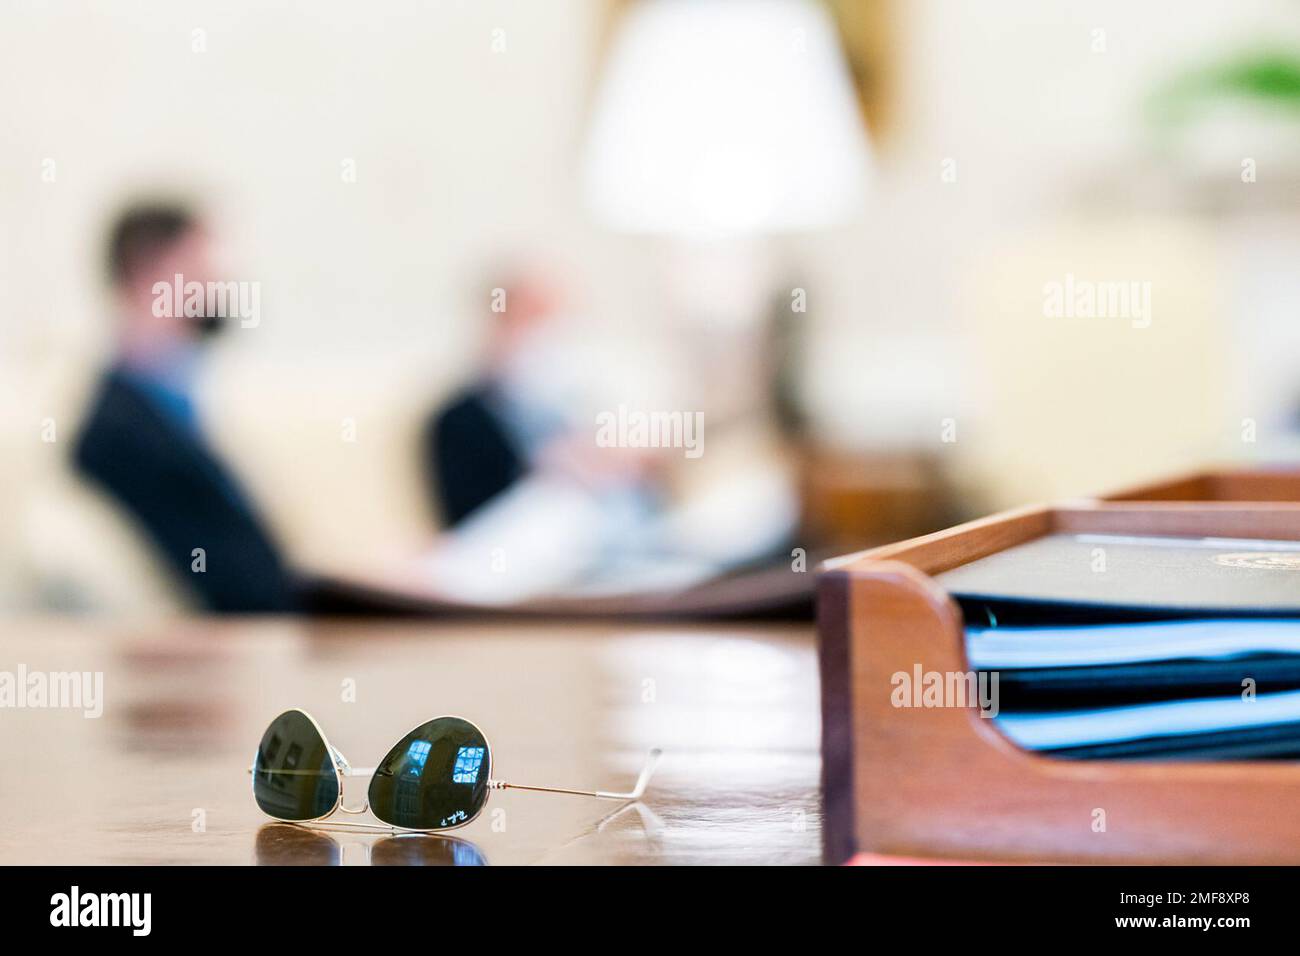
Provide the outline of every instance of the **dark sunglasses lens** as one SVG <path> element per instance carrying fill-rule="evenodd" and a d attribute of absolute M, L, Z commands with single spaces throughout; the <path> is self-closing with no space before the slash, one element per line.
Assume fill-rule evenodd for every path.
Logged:
<path fill-rule="evenodd" d="M 291 710 L 282 714 L 271 723 L 260 742 L 254 763 L 253 788 L 256 802 L 265 813 L 282 820 L 297 821 L 312 820 L 331 812 L 340 798 L 339 781 L 327 744 L 311 719 L 301 711 Z"/>
<path fill-rule="evenodd" d="M 473 724 L 459 718 L 445 717 L 429 721 L 407 735 L 385 756 L 377 768 L 369 788 L 369 803 L 372 811 L 380 820 L 395 826 L 412 829 L 433 829 L 457 826 L 473 818 L 487 799 L 490 757 L 486 740 Z"/>

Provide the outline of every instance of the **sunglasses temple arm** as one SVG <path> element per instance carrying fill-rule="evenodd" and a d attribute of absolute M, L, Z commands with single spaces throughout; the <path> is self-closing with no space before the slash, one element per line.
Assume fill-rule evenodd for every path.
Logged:
<path fill-rule="evenodd" d="M 645 764 L 633 789 L 627 792 L 593 791 L 565 788 L 529 786 L 500 781 L 489 781 L 490 789 L 512 789 L 536 792 L 555 793 L 593 797 L 603 799 L 631 801 L 638 800 L 643 795 L 662 754 L 661 750 L 657 748 L 650 751 Z"/>

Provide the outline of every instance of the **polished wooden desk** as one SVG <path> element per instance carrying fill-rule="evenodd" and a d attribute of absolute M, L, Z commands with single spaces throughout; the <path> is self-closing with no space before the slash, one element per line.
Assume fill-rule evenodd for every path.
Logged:
<path fill-rule="evenodd" d="M 0 864 L 325 864 L 487 862 L 491 864 L 642 863 L 815 863 L 820 861 L 818 678 L 812 625 L 674 625 L 442 623 L 198 618 L 136 624 L 56 617 L 0 623 L 0 671 L 103 671 L 105 704 L 98 720 L 64 709 L 0 709 L 0 807 Z M 629 788 L 650 746 L 666 752 L 643 803 L 607 817 L 617 804 L 561 795 L 494 792 L 480 817 L 449 839 L 316 830 L 273 824 L 255 807 L 246 770 L 266 722 L 290 705 L 308 709 L 354 766 L 372 766 L 405 732 L 428 717 L 455 712 L 477 721 L 493 744 L 495 778 L 523 784 L 615 789 Z M 344 803 L 361 804 L 367 781 L 348 780 Z"/>

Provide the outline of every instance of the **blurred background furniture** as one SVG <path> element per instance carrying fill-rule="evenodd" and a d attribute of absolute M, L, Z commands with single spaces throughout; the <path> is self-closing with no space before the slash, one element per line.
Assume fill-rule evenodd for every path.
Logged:
<path fill-rule="evenodd" d="M 464 380 L 481 340 L 485 274 L 518 258 L 554 261 L 581 294 L 568 373 L 599 372 L 598 407 L 707 408 L 719 442 L 672 486 L 693 492 L 707 467 L 710 493 L 760 469 L 813 508 L 806 528 L 857 548 L 877 533 L 866 497 L 831 505 L 851 482 L 834 459 L 858 458 L 895 489 L 894 456 L 934 468 L 918 485 L 951 489 L 958 517 L 1112 487 L 1201 462 L 1295 461 L 1300 449 L 1299 231 L 1295 16 L 1288 0 L 1097 5 L 1049 14 L 1034 0 L 975 6 L 953 0 L 751 3 L 736 36 L 789 41 L 755 58 L 752 44 L 682 48 L 681 71 L 698 89 L 655 83 L 644 91 L 662 110 L 607 113 L 624 69 L 653 78 L 669 20 L 703 23 L 715 6 L 622 0 L 440 4 L 421 11 L 404 31 L 345 0 L 322 0 L 305 16 L 283 9 L 150 0 L 134 9 L 78 11 L 57 3 L 13 10 L 0 41 L 0 57 L 16 74 L 45 76 L 41 97 L 11 97 L 0 110 L 12 140 L 0 196 L 0 446 L 0 608 L 17 613 L 70 605 L 69 593 L 117 594 L 107 579 L 130 568 L 141 595 L 159 587 L 106 531 L 73 532 L 81 563 L 60 557 L 39 516 L 57 497 L 85 388 L 112 335 L 98 259 L 102 224 L 123 198 L 148 188 L 196 191 L 210 204 L 237 277 L 263 284 L 265 319 L 226 341 L 202 390 L 214 437 L 298 566 L 342 571 L 419 551 L 439 531 L 422 486 L 417 448 L 421 418 Z M 1043 286 L 1066 278 L 1151 283 L 1152 325 L 1046 317 Z M 698 207 L 635 207 L 641 158 L 665 159 L 653 196 L 681 187 L 683 164 L 729 145 L 747 162 L 704 164 Z M 800 413 L 788 434 L 768 420 L 777 391 Z M 615 228 L 637 210 L 661 216 L 652 235 Z M 783 346 L 767 348 L 775 300 L 792 328 Z M 850 142 L 843 154 L 801 155 L 798 143 Z M 131 108 L 107 114 L 85 92 L 90 87 Z M 828 470 L 824 488 L 788 445 Z M 731 238 L 700 239 L 700 223 L 726 226 Z M 614 148 L 622 135 L 647 147 L 645 157 Z M 774 187 L 807 202 L 763 202 Z M 712 103 L 718 122 L 702 122 L 697 107 Z M 45 421 L 57 424 L 58 441 L 41 440 Z"/>

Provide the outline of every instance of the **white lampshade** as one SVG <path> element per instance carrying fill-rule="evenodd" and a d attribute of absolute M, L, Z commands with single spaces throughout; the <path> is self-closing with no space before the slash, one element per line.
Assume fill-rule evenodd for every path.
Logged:
<path fill-rule="evenodd" d="M 811 0 L 641 0 L 622 21 L 595 106 L 585 160 L 584 187 L 591 210 L 604 223 L 619 230 L 692 236 L 749 235 L 824 227 L 851 215 L 863 198 L 871 154 L 848 73 L 829 14 Z"/>

